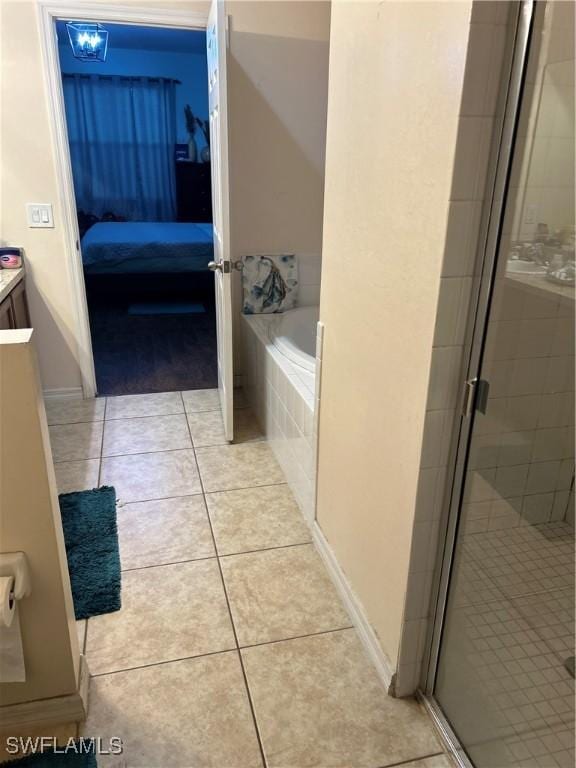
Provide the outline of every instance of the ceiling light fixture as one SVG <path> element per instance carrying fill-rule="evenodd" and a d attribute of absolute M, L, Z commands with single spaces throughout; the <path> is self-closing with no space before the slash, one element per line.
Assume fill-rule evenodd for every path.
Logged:
<path fill-rule="evenodd" d="M 106 58 L 108 42 L 108 31 L 103 28 L 100 24 L 96 23 L 66 22 L 66 26 L 74 57 L 83 61 L 97 61 L 104 62 Z"/>

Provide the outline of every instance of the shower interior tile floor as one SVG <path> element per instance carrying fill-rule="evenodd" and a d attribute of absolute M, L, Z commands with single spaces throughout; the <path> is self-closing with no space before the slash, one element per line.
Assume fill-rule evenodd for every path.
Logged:
<path fill-rule="evenodd" d="M 79 639 L 91 672 L 88 719 L 82 734 L 123 739 L 124 755 L 99 758 L 99 765 L 241 768 L 254 766 L 376 768 L 401 764 L 415 768 L 448 768 L 451 764 L 426 713 L 416 701 L 389 698 L 366 655 L 311 541 L 310 534 L 271 451 L 247 409 L 236 410 L 237 443 L 229 445 L 224 438 L 216 390 L 201 390 L 46 403 L 57 479 L 60 493 L 113 484 L 117 493 L 122 575 L 122 610 L 78 623 Z"/>
<path fill-rule="evenodd" d="M 464 537 L 454 591 L 458 599 L 453 611 L 449 631 L 457 637 L 450 663 L 459 669 L 459 685 L 450 702 L 448 711 L 467 712 L 465 741 L 469 746 L 469 753 L 476 764 L 501 768 L 573 768 L 576 756 L 574 738 L 575 682 L 565 665 L 566 659 L 574 654 L 574 529 L 564 521 L 468 533 Z"/>

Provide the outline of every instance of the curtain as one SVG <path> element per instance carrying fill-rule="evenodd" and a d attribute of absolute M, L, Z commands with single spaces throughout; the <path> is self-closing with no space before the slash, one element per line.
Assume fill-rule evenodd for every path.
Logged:
<path fill-rule="evenodd" d="M 65 75 L 63 79 L 67 123 L 77 208 L 100 217 L 107 211 L 132 221 L 166 221 L 176 219 L 176 200 L 174 154 L 176 139 L 176 80 L 76 74 Z"/>

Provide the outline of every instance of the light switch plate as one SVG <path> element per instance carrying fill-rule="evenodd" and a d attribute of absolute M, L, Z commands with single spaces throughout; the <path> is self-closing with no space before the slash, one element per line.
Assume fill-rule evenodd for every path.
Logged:
<path fill-rule="evenodd" d="M 52 207 L 52 204 L 28 203 L 26 205 L 28 226 L 31 228 L 53 228 L 54 226 Z"/>

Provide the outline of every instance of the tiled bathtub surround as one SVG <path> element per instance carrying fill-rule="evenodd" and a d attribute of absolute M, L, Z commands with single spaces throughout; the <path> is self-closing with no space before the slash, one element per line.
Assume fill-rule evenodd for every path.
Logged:
<path fill-rule="evenodd" d="M 315 475 L 315 440 L 314 431 L 315 375 L 288 360 L 274 345 L 269 338 L 270 323 L 278 322 L 278 316 L 255 315 L 242 317 L 243 366 L 244 384 L 247 398 L 287 479 L 291 489 L 305 517 L 310 521 L 314 519 Z"/>
<path fill-rule="evenodd" d="M 322 260 L 320 254 L 298 254 L 299 270 L 298 306 L 318 306 L 320 298 L 320 291 L 321 269 Z"/>

